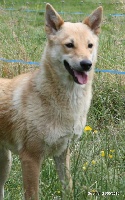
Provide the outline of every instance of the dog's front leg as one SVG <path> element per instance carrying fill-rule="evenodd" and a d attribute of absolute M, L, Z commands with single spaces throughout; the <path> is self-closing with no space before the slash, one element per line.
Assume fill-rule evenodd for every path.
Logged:
<path fill-rule="evenodd" d="M 71 194 L 72 192 L 72 180 L 70 172 L 70 151 L 68 147 L 60 156 L 55 156 L 54 159 L 57 171 L 57 172 L 62 183 L 63 189 L 63 193 L 66 193 L 70 191 Z M 63 194 L 63 198 L 65 195 L 66 194 Z"/>
<path fill-rule="evenodd" d="M 25 200 L 38 200 L 39 198 L 39 194 L 38 196 L 39 190 L 39 178 L 41 162 L 41 155 L 33 152 L 31 153 L 30 151 L 30 153 L 26 151 L 22 151 L 20 154 L 20 158 L 22 167 L 23 180 L 24 188 L 24 194 Z"/>
<path fill-rule="evenodd" d="M 4 185 L 8 177 L 11 167 L 12 161 L 11 156 L 11 152 L 5 148 L 4 147 L 0 147 L 0 200 L 3 200 L 4 198 Z"/>

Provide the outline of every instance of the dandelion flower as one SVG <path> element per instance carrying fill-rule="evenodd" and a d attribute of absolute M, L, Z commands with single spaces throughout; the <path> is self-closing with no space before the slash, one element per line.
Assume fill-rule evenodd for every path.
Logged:
<path fill-rule="evenodd" d="M 85 162 L 84 166 L 88 166 L 88 162 Z"/>
<path fill-rule="evenodd" d="M 86 169 L 86 167 L 84 165 L 83 168 L 84 172 Z"/>
<path fill-rule="evenodd" d="M 115 149 L 110 150 L 111 153 L 114 153 L 115 151 Z"/>
<path fill-rule="evenodd" d="M 93 129 L 89 126 L 85 126 L 84 131 L 91 131 Z"/>
<path fill-rule="evenodd" d="M 94 165 L 97 163 L 95 162 L 97 161 L 93 160 L 90 162 Z"/>
<path fill-rule="evenodd" d="M 113 156 L 112 154 L 111 154 L 108 155 L 111 160 Z"/>
<path fill-rule="evenodd" d="M 97 133 L 99 132 L 96 130 L 94 130 L 95 135 Z"/>
<path fill-rule="evenodd" d="M 104 157 L 105 157 L 105 152 L 103 151 L 101 151 L 101 156 Z"/>
<path fill-rule="evenodd" d="M 86 169 L 88 165 L 88 162 L 85 162 L 83 166 L 83 170 L 87 170 Z"/>
<path fill-rule="evenodd" d="M 97 193 L 97 190 L 93 189 L 92 188 L 91 193 Z"/>

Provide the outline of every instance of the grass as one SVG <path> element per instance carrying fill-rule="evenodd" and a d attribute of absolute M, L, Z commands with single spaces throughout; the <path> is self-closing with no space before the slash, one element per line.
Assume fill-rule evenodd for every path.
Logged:
<path fill-rule="evenodd" d="M 74 200 L 101 200 L 105 199 L 112 200 L 123 200 L 125 197 L 125 130 L 125 77 L 122 75 L 114 75 L 106 73 L 96 73 L 93 85 L 93 98 L 91 107 L 89 113 L 87 123 L 93 129 L 84 132 L 79 142 L 75 142 L 71 145 L 72 165 L 71 169 L 72 173 L 74 190 Z M 31 0 L 27 1 L 17 0 L 0 0 L 0 25 L 1 29 L 0 34 L 0 57 L 8 59 L 21 59 L 27 61 L 39 61 L 46 41 L 46 37 L 44 31 L 44 17 L 43 12 L 45 5 L 42 1 L 38 0 L 35 1 Z M 122 0 L 112 0 L 106 1 L 102 0 L 101 3 L 104 8 L 104 17 L 102 31 L 100 38 L 98 62 L 95 68 L 104 69 L 115 69 L 125 71 L 125 26 L 123 26 L 125 17 L 113 17 L 109 14 L 120 13 L 125 13 L 125 6 Z M 61 199 L 61 185 L 56 174 L 55 167 L 52 159 L 50 158 L 43 163 L 40 179 L 40 200 L 46 200 Z M 81 1 L 69 0 L 64 3 L 60 1 L 58 4 L 53 0 L 48 1 L 53 4 L 55 8 L 59 11 L 69 12 L 61 15 L 66 19 L 64 20 L 76 21 L 82 20 L 82 15 L 72 15 L 71 12 L 84 12 L 83 17 L 87 15 L 100 4 L 99 0 L 91 1 L 93 0 Z M 17 156 L 13 156 L 13 164 L 10 176 L 5 186 L 5 200 L 21 200 L 23 195 L 22 186 L 21 168 L 19 160 Z M 10 78 L 18 74 L 33 70 L 35 68 L 30 65 L 23 65 L 15 63 L 14 64 L 1 62 L 0 69 L 0 76 Z M 114 195 L 102 196 L 103 195 L 95 196 L 89 196 L 87 192 L 93 192 L 93 194 L 98 194 L 95 192 L 119 192 L 118 196 Z M 23 12 L 27 9 L 37 10 L 37 12 Z M 11 8 L 18 9 L 15 11 L 8 11 L 4 9 Z M 68 196 L 67 200 L 71 198 Z"/>

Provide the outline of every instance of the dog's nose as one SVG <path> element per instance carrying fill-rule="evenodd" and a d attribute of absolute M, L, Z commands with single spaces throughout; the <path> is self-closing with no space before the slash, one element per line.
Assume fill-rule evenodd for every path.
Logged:
<path fill-rule="evenodd" d="M 91 69 L 92 63 L 91 61 L 86 59 L 87 60 L 82 60 L 80 63 L 81 66 L 84 71 L 89 71 Z"/>

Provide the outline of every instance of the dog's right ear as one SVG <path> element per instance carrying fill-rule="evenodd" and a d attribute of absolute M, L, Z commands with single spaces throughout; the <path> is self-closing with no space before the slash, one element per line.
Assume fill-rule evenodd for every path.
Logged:
<path fill-rule="evenodd" d="M 46 19 L 45 26 L 46 33 L 50 35 L 51 34 L 55 34 L 57 30 L 58 31 L 59 30 L 61 26 L 64 22 L 63 20 L 53 7 L 48 3 L 47 2 L 46 6 L 45 21 Z"/>

